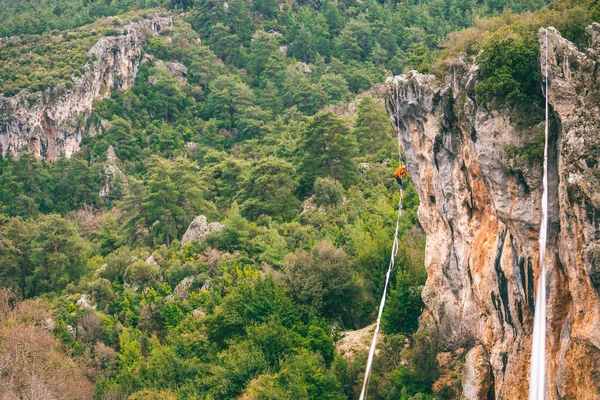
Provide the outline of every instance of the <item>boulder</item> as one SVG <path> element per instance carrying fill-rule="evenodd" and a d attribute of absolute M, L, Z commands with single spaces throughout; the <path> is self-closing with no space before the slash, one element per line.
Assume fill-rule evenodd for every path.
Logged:
<path fill-rule="evenodd" d="M 175 288 L 173 292 L 175 296 L 181 299 L 186 299 L 189 297 L 191 290 L 193 284 L 195 280 L 195 276 L 189 276 L 185 278 L 175 287 Z"/>
<path fill-rule="evenodd" d="M 208 235 L 215 232 L 219 232 L 223 230 L 225 226 L 217 222 L 208 223 L 206 218 L 203 214 L 194 219 L 183 236 L 181 243 L 182 246 L 192 242 L 200 242 Z"/>

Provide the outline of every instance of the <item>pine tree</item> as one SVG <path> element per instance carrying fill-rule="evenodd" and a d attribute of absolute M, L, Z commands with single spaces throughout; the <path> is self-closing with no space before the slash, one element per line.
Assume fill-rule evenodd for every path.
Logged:
<path fill-rule="evenodd" d="M 298 185 L 295 169 L 289 162 L 271 157 L 256 163 L 242 184 L 242 192 L 240 195 L 242 212 L 247 218 L 254 219 L 261 215 L 268 215 L 277 219 L 288 220 L 294 217 L 299 205 L 299 201 L 294 197 L 294 193 Z"/>
<path fill-rule="evenodd" d="M 361 99 L 358 105 L 354 131 L 360 150 L 361 154 L 369 154 L 373 155 L 376 161 L 381 161 L 392 154 L 395 149 L 395 142 L 393 139 L 393 132 L 389 118 L 382 102 L 376 100 L 371 96 L 365 95 Z"/>
<path fill-rule="evenodd" d="M 338 180 L 346 187 L 354 183 L 357 177 L 356 167 L 352 159 L 357 154 L 356 143 L 346 123 L 340 118 L 331 112 L 323 112 L 314 116 L 308 126 L 302 149 L 304 153 L 301 169 L 302 178 L 300 190 L 304 195 L 312 189 L 315 178 L 329 176 Z"/>

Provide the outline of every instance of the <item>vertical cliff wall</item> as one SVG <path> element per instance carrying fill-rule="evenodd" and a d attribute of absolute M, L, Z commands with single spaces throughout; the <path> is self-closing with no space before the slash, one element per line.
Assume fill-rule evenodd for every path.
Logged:
<path fill-rule="evenodd" d="M 426 264 L 428 279 L 423 294 L 429 321 L 439 328 L 442 338 L 448 347 L 469 347 L 463 379 L 463 397 L 471 399 L 525 399 L 527 393 L 535 292 L 538 274 L 538 233 L 541 220 L 542 160 L 527 160 L 519 155 L 519 149 L 535 145 L 536 133 L 543 132 L 543 111 L 533 104 L 530 109 L 488 109 L 478 104 L 474 92 L 478 71 L 477 65 L 460 60 L 444 80 L 414 72 L 388 79 L 387 107 L 405 148 L 408 167 L 420 196 L 419 218 L 427 234 Z M 551 108 L 549 162 L 549 234 L 548 249 L 549 281 L 547 367 L 547 399 L 600 399 L 600 256 L 600 128 L 598 67 L 600 24 L 588 27 L 592 45 L 584 54 L 553 29 L 549 28 L 549 95 Z M 540 44 L 544 46 L 546 30 L 540 30 Z"/>
<path fill-rule="evenodd" d="M 31 104 L 26 100 L 30 94 L 27 90 L 9 99 L 0 94 L 0 149 L 3 157 L 15 156 L 24 151 L 31 151 L 39 158 L 54 161 L 62 152 L 69 158 L 78 150 L 83 135 L 87 129 L 85 122 L 90 114 L 94 101 L 110 96 L 112 91 L 129 89 L 133 85 L 142 57 L 142 50 L 146 36 L 158 34 L 164 29 L 170 26 L 172 22 L 170 17 L 161 17 L 156 15 L 152 18 L 129 24 L 124 29 L 125 34 L 119 36 L 103 37 L 87 52 L 94 60 L 82 76 L 74 79 L 72 89 L 62 90 L 51 88 L 40 94 L 35 104 Z"/>

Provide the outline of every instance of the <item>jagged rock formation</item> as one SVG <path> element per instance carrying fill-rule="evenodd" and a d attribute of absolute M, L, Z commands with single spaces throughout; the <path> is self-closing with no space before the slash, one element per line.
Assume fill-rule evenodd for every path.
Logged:
<path fill-rule="evenodd" d="M 189 243 L 194 242 L 201 242 L 205 237 L 211 233 L 215 232 L 219 232 L 223 230 L 225 226 L 217 222 L 208 223 L 206 218 L 203 214 L 195 218 L 189 226 L 182 238 L 181 243 L 182 246 Z"/>
<path fill-rule="evenodd" d="M 111 192 L 116 186 L 119 180 L 123 183 L 127 184 L 127 178 L 125 174 L 121 171 L 117 164 L 119 160 L 116 155 L 115 151 L 112 145 L 110 145 L 107 150 L 107 159 L 104 168 L 105 185 L 100 189 L 99 196 L 102 197 L 109 197 Z"/>
<path fill-rule="evenodd" d="M 95 59 L 82 76 L 73 79 L 73 87 L 68 90 L 52 88 L 38 95 L 39 99 L 31 106 L 26 100 L 30 94 L 27 90 L 7 99 L 0 94 L 0 147 L 2 156 L 16 156 L 23 151 L 31 151 L 39 158 L 54 161 L 62 152 L 67 157 L 71 157 L 78 150 L 82 137 L 90 127 L 82 123 L 90 115 L 94 101 L 110 96 L 112 91 L 129 89 L 133 84 L 142 59 L 142 48 L 148 35 L 158 34 L 172 24 L 172 17 L 161 17 L 156 15 L 152 18 L 129 24 L 123 30 L 128 33 L 118 36 L 101 38 L 87 53 Z"/>
<path fill-rule="evenodd" d="M 479 69 L 476 65 L 459 60 L 444 80 L 414 72 L 388 80 L 387 106 L 393 123 L 400 135 L 405 148 L 408 167 L 420 196 L 419 219 L 427 234 L 426 264 L 428 279 L 422 296 L 427 307 L 421 325 L 435 324 L 448 347 L 469 347 L 463 381 L 463 398 L 525 399 L 527 395 L 535 291 L 538 273 L 538 235 L 541 218 L 542 160 L 516 161 L 508 150 L 530 144 L 532 131 L 543 129 L 543 110 L 533 105 L 527 111 L 506 108 L 489 109 L 477 103 L 474 91 Z M 592 46 L 584 54 L 552 28 L 548 30 L 549 74 L 551 115 L 549 157 L 549 230 L 548 253 L 549 279 L 548 288 L 547 399 L 580 399 L 600 398 L 600 215 L 600 123 L 598 73 L 600 25 L 588 27 Z M 544 55 L 545 29 L 538 34 Z"/>

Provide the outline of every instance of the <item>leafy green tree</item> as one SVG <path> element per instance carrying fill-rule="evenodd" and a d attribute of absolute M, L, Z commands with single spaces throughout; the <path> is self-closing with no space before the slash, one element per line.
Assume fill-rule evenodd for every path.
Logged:
<path fill-rule="evenodd" d="M 406 272 L 399 272 L 396 276 L 396 281 L 394 287 L 390 292 L 387 307 L 384 312 L 383 319 L 383 328 L 386 333 L 399 333 L 409 335 L 415 332 L 418 327 L 418 319 L 424 309 L 424 305 L 421 296 L 422 287 L 419 281 L 415 282 L 415 277 Z"/>
<path fill-rule="evenodd" d="M 286 75 L 285 81 L 283 83 L 283 87 L 285 95 L 285 104 L 287 107 L 296 106 L 298 110 L 308 115 L 316 113 L 326 102 L 328 97 L 320 83 L 312 83 L 309 78 L 302 73 L 298 72 L 293 69 L 289 69 Z"/>
<path fill-rule="evenodd" d="M 323 89 L 328 96 L 329 100 L 334 102 L 344 100 L 348 98 L 350 94 L 347 81 L 342 75 L 334 74 L 326 74 L 321 77 L 320 82 Z"/>
<path fill-rule="evenodd" d="M 165 68 L 154 67 L 150 69 L 151 78 L 150 85 L 148 85 L 149 91 L 146 96 L 146 101 L 145 105 L 150 112 L 151 116 L 169 121 L 173 121 L 183 112 L 187 104 L 187 96 L 183 91 L 179 82 L 173 77 L 172 73 Z"/>
<path fill-rule="evenodd" d="M 170 160 L 153 157 L 148 164 L 148 175 L 146 188 L 139 190 L 133 187 L 128 197 L 127 202 L 133 214 L 130 221 L 133 226 L 143 225 L 150 231 L 151 235 L 169 246 L 172 240 L 180 236 L 189 225 L 194 217 L 202 213 L 212 216 L 214 211 L 213 205 L 205 200 L 201 188 L 199 167 L 185 158 L 178 158 Z"/>
<path fill-rule="evenodd" d="M 336 55 L 345 61 L 354 60 L 365 60 L 370 53 L 373 45 L 373 35 L 371 26 L 368 21 L 361 19 L 353 19 L 348 22 L 339 36 L 335 40 Z"/>
<path fill-rule="evenodd" d="M 328 177 L 322 178 L 316 178 L 313 190 L 315 201 L 317 205 L 330 206 L 334 206 L 338 205 L 342 201 L 344 193 L 343 187 L 339 182 L 332 178 Z"/>
<path fill-rule="evenodd" d="M 85 205 L 97 205 L 99 201 L 99 193 L 103 180 L 102 172 L 97 168 L 93 168 L 89 167 L 87 162 L 80 158 L 67 159 L 61 156 L 52 166 L 50 170 L 49 179 L 52 189 L 50 194 L 53 199 L 53 209 L 58 212 L 64 213 L 68 211 L 77 209 Z"/>
<path fill-rule="evenodd" d="M 422 73 L 429 73 L 433 64 L 433 57 L 430 52 L 429 48 L 422 43 L 415 43 L 410 47 L 407 61 L 411 69 L 415 69 Z"/>
<path fill-rule="evenodd" d="M 269 34 L 263 31 L 258 31 L 253 36 L 253 40 L 251 45 L 250 52 L 248 59 L 248 71 L 255 77 L 255 81 L 258 83 L 261 76 L 266 69 L 272 55 L 277 52 L 278 54 L 278 43 L 276 38 Z"/>
<path fill-rule="evenodd" d="M 331 112 L 324 112 L 314 116 L 308 125 L 302 148 L 304 155 L 300 170 L 302 175 L 301 190 L 304 194 L 312 187 L 316 178 L 329 176 L 339 181 L 347 187 L 356 181 L 357 174 L 355 165 L 352 159 L 356 154 L 356 143 L 344 121 Z"/>
<path fill-rule="evenodd" d="M 295 306 L 291 300 L 285 293 L 282 287 L 275 283 L 272 278 L 268 277 L 252 282 L 242 282 L 231 290 L 224 298 L 214 315 L 207 320 L 207 332 L 210 340 L 222 345 L 226 340 L 244 335 L 246 327 L 263 323 L 274 318 L 286 328 L 290 328 L 298 322 L 299 316 Z"/>
<path fill-rule="evenodd" d="M 80 236 L 75 224 L 57 215 L 47 215 L 39 218 L 31 225 L 32 231 L 31 252 L 28 260 L 33 267 L 31 275 L 26 278 L 27 285 L 26 292 L 29 296 L 36 296 L 50 291 L 59 292 L 69 283 L 78 281 L 86 271 L 86 255 L 89 251 L 88 246 Z"/>
<path fill-rule="evenodd" d="M 326 18 L 321 14 L 315 12 L 308 7 L 302 7 L 296 15 L 291 15 L 288 35 L 289 39 L 289 54 L 305 62 L 312 62 L 319 54 L 327 58 L 330 52 L 329 45 L 329 32 Z"/>
<path fill-rule="evenodd" d="M 393 130 L 386 110 L 382 102 L 376 100 L 371 96 L 365 95 L 361 99 L 357 107 L 357 113 L 354 130 L 360 149 L 360 154 L 374 154 L 377 158 L 373 161 L 382 161 L 390 156 L 395 151 L 397 146 L 393 137 Z"/>
<path fill-rule="evenodd" d="M 219 363 L 211 366 L 209 375 L 202 382 L 207 386 L 209 395 L 215 398 L 228 399 L 237 397 L 251 380 L 267 369 L 268 363 L 259 347 L 248 341 L 243 341 L 233 345 L 219 354 Z"/>
<path fill-rule="evenodd" d="M 31 217 L 36 216 L 41 212 L 48 212 L 52 210 L 52 204 L 48 186 L 49 178 L 48 168 L 31 153 L 24 153 L 16 160 L 9 162 L 0 175 L 0 210 L 4 213 L 10 216 L 14 216 Z"/>
<path fill-rule="evenodd" d="M 290 163 L 276 158 L 267 158 L 254 164 L 242 183 L 240 196 L 242 214 L 251 219 L 254 219 L 261 215 L 266 215 L 285 220 L 291 219 L 295 214 L 299 206 L 300 202 L 295 198 L 294 193 L 297 187 L 296 171 Z"/>
<path fill-rule="evenodd" d="M 278 370 L 281 361 L 294 354 L 300 349 L 307 346 L 306 339 L 299 334 L 287 328 L 276 322 L 271 320 L 264 324 L 253 327 L 249 327 L 247 331 L 249 340 L 255 344 L 261 351 L 271 370 Z"/>
<path fill-rule="evenodd" d="M 246 161 L 237 159 L 225 154 L 212 152 L 208 154 L 216 155 L 219 159 L 209 163 L 202 171 L 203 181 L 205 185 L 207 194 L 212 201 L 220 208 L 226 208 L 230 206 L 236 194 L 241 188 L 245 173 L 249 166 Z"/>
<path fill-rule="evenodd" d="M 142 260 L 138 260 L 128 266 L 125 270 L 124 275 L 124 279 L 127 283 L 131 284 L 135 284 L 145 286 L 150 284 L 154 282 L 158 279 L 160 275 L 160 271 L 159 267 L 155 264 L 149 264 Z"/>
<path fill-rule="evenodd" d="M 210 85 L 211 91 L 207 98 L 206 104 L 208 116 L 216 118 L 222 126 L 227 129 L 231 129 L 236 127 L 242 111 L 252 105 L 255 100 L 252 90 L 246 85 L 231 75 L 224 75 L 215 79 Z"/>
<path fill-rule="evenodd" d="M 110 124 L 110 128 L 104 132 L 100 140 L 94 142 L 92 146 L 96 156 L 104 156 L 109 146 L 112 145 L 119 160 L 128 160 L 137 159 L 141 153 L 141 141 L 139 136 L 139 132 L 132 128 L 131 123 L 120 117 L 114 116 Z"/>
<path fill-rule="evenodd" d="M 347 261 L 347 257 L 343 249 L 336 249 L 332 244 L 325 242 L 316 243 L 310 254 L 303 250 L 298 250 L 286 260 L 284 267 L 285 275 L 285 280 L 294 298 L 297 302 L 313 309 L 319 314 L 331 320 L 339 318 L 350 325 L 351 314 L 353 303 L 353 298 L 359 293 L 360 288 L 353 278 L 353 273 Z"/>
<path fill-rule="evenodd" d="M 11 288 L 19 291 L 20 295 L 24 298 L 29 294 L 27 290 L 27 279 L 33 271 L 33 267 L 28 260 L 31 253 L 31 237 L 28 223 L 19 217 L 14 218 L 10 218 L 0 215 L 0 287 Z"/>
<path fill-rule="evenodd" d="M 263 375 L 251 383 L 245 393 L 248 397 L 259 400 L 275 399 L 279 400 L 290 399 L 320 399 L 341 400 L 345 398 L 341 391 L 341 385 L 331 371 L 327 370 L 322 361 L 314 354 L 304 352 L 304 353 L 291 357 L 282 365 L 280 372 L 274 375 Z"/>
<path fill-rule="evenodd" d="M 480 69 L 480 81 L 476 86 L 477 97 L 481 103 L 485 104 L 495 98 L 502 102 L 512 100 L 522 104 L 532 100 L 539 100 L 541 93 L 539 89 L 539 73 L 537 63 L 537 42 L 532 35 L 523 36 L 513 32 L 507 27 L 498 31 L 484 42 L 482 54 L 477 58 Z"/>

